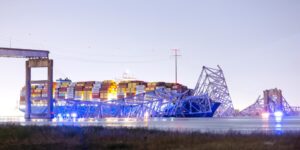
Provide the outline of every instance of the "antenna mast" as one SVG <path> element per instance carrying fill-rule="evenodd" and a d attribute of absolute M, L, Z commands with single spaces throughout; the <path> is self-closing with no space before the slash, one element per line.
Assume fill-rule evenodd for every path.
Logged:
<path fill-rule="evenodd" d="M 177 83 L 177 69 L 178 71 L 177 62 L 177 57 L 182 55 L 178 55 L 178 53 L 179 49 L 172 49 L 173 52 L 174 50 L 174 55 L 171 55 L 175 57 L 175 83 Z"/>

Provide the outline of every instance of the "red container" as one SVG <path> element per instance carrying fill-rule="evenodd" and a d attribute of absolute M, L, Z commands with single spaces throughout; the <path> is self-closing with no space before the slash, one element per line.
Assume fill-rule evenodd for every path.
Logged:
<path fill-rule="evenodd" d="M 119 83 L 118 86 L 122 88 L 127 88 L 128 87 L 128 83 Z"/>
<path fill-rule="evenodd" d="M 92 93 L 99 93 L 100 91 L 100 89 L 96 89 L 98 90 L 92 90 Z"/>
<path fill-rule="evenodd" d="M 75 91 L 83 91 L 83 87 L 75 87 Z"/>
<path fill-rule="evenodd" d="M 67 92 L 67 87 L 62 87 L 57 90 L 60 92 Z"/>
<path fill-rule="evenodd" d="M 106 91 L 107 93 L 108 89 L 109 88 L 102 89 L 101 87 L 100 92 L 102 91 L 102 92 Z"/>
<path fill-rule="evenodd" d="M 44 91 L 43 89 L 42 94 L 47 94 L 48 92 L 49 91 Z"/>
<path fill-rule="evenodd" d="M 126 93 L 126 97 L 134 97 L 135 95 L 135 93 Z"/>
<path fill-rule="evenodd" d="M 86 87 L 82 90 L 87 91 L 91 91 L 92 89 L 93 88 L 88 88 Z"/>
<path fill-rule="evenodd" d="M 75 85 L 75 89 L 77 87 L 84 87 L 86 85 L 83 83 L 78 83 Z"/>
<path fill-rule="evenodd" d="M 118 95 L 117 98 L 120 99 L 124 98 L 124 95 Z"/>
<path fill-rule="evenodd" d="M 92 89 L 94 87 L 92 86 L 85 86 L 84 88 Z"/>
<path fill-rule="evenodd" d="M 92 95 L 92 98 L 95 99 L 99 99 L 100 97 L 100 95 Z"/>
<path fill-rule="evenodd" d="M 100 96 L 100 93 L 92 93 L 92 96 Z"/>
<path fill-rule="evenodd" d="M 85 82 L 77 82 L 78 85 L 85 84 Z"/>
<path fill-rule="evenodd" d="M 110 86 L 111 85 L 101 85 L 101 89 L 108 89 Z"/>
<path fill-rule="evenodd" d="M 101 87 L 100 92 L 108 92 L 108 88 L 106 89 L 102 89 Z"/>
<path fill-rule="evenodd" d="M 178 84 L 176 84 L 172 86 L 172 89 L 175 89 L 173 90 L 177 89 L 181 89 L 182 87 L 182 85 Z"/>
<path fill-rule="evenodd" d="M 120 85 L 117 87 L 122 88 L 128 88 L 128 86 L 126 85 L 121 85 L 120 87 Z"/>
<path fill-rule="evenodd" d="M 39 95 L 42 93 L 40 92 L 33 92 L 30 94 Z"/>
<path fill-rule="evenodd" d="M 103 94 L 108 94 L 108 91 L 101 91 L 98 93 Z"/>

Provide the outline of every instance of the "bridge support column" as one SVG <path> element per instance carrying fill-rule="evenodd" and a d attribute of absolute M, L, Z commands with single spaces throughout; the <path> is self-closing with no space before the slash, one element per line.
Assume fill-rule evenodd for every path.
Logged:
<path fill-rule="evenodd" d="M 25 83 L 26 89 L 25 104 L 26 104 L 25 107 L 25 118 L 26 120 L 30 120 L 31 118 L 31 82 L 30 84 L 31 80 L 31 68 L 29 66 L 29 61 L 26 61 L 26 66 L 25 64 L 26 72 L 26 79 L 25 77 L 26 81 Z"/>
<path fill-rule="evenodd" d="M 25 103 L 26 101 L 25 118 L 27 120 L 29 120 L 34 118 L 39 119 L 47 119 L 51 120 L 53 117 L 53 60 L 47 59 L 29 59 L 26 63 L 26 97 Z M 31 84 L 43 84 L 47 85 L 47 98 L 41 100 L 47 100 L 47 112 L 42 114 L 32 114 L 32 110 L 31 108 L 32 104 L 31 89 Z M 41 68 L 43 67 L 47 67 L 48 73 L 48 78 L 47 80 L 39 81 L 32 81 L 31 78 L 31 68 Z"/>
<path fill-rule="evenodd" d="M 48 110 L 47 117 L 48 119 L 52 119 L 54 115 L 53 112 L 53 60 L 49 60 L 48 63 L 48 81 L 47 86 L 48 84 L 48 89 L 47 93 L 48 92 L 47 96 L 48 96 L 47 102 L 48 106 Z"/>
<path fill-rule="evenodd" d="M 282 112 L 284 111 L 283 100 L 282 91 L 278 89 L 274 88 L 276 89 L 265 90 L 264 93 L 264 111 L 266 112 L 273 113 L 277 111 L 281 111 Z"/>

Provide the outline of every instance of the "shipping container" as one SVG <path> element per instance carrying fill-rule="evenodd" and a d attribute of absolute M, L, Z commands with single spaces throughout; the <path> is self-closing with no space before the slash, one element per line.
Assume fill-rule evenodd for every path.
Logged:
<path fill-rule="evenodd" d="M 65 99 L 88 100 L 92 100 L 96 99 L 107 100 L 126 97 L 132 97 L 138 94 L 153 91 L 157 89 L 164 89 L 168 91 L 178 92 L 184 92 L 188 88 L 180 84 L 161 82 L 146 82 L 137 80 L 129 81 L 122 81 L 117 84 L 114 80 L 106 80 L 102 82 L 98 81 L 74 82 L 69 81 L 71 80 L 60 80 L 57 82 L 53 82 L 53 97 L 57 99 Z M 38 98 L 40 97 L 45 99 L 48 95 L 48 84 L 37 84 L 31 86 L 31 93 L 32 97 Z M 25 87 L 21 90 L 25 92 Z"/>
<path fill-rule="evenodd" d="M 117 95 L 117 99 L 121 99 L 125 98 L 125 95 Z"/>
<path fill-rule="evenodd" d="M 75 87 L 75 91 L 83 91 L 83 88 L 85 87 Z"/>
<path fill-rule="evenodd" d="M 84 95 L 84 91 L 75 91 L 75 99 L 78 100 L 83 100 Z"/>

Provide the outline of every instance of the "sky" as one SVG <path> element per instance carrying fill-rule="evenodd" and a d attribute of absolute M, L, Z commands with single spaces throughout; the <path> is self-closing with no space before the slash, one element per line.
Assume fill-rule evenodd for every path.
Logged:
<path fill-rule="evenodd" d="M 50 50 L 50 56 L 54 61 L 54 79 L 69 77 L 74 81 L 103 80 L 119 78 L 123 72 L 128 71 L 138 79 L 148 81 L 159 81 L 174 82 L 174 60 L 171 49 L 175 48 L 180 49 L 178 61 L 178 81 L 190 88 L 194 88 L 203 66 L 216 68 L 219 64 L 224 72 L 234 107 L 240 110 L 252 104 L 265 89 L 277 88 L 282 89 L 285 99 L 293 106 L 300 106 L 300 66 L 300 0 L 215 0 L 211 1 L 193 0 L 186 1 L 180 0 L 153 0 L 149 1 L 141 0 L 108 1 L 94 0 L 87 0 L 83 1 L 69 0 L 62 1 L 56 0 L 47 1 L 33 0 L 0 0 L 0 47 L 7 47 Z M 0 58 L 1 77 L 0 82 L 0 115 L 12 115 L 19 99 L 21 87 L 25 84 L 25 59 L 5 58 Z M 46 79 L 45 70 L 35 69 L 33 73 L 33 79 Z"/>

